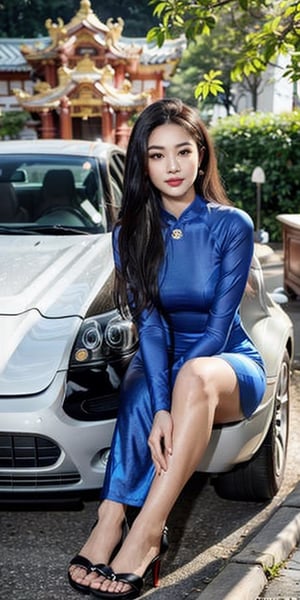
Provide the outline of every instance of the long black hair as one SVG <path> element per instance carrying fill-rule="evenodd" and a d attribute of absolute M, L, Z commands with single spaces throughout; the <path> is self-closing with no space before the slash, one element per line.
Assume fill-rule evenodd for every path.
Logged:
<path fill-rule="evenodd" d="M 140 114 L 132 130 L 128 146 L 125 169 L 123 202 L 120 215 L 119 249 L 122 269 L 116 271 L 115 290 L 116 302 L 122 313 L 128 304 L 128 297 L 135 317 L 147 306 L 154 305 L 159 306 L 158 280 L 158 270 L 164 255 L 164 246 L 161 230 L 160 203 L 160 193 L 153 185 L 148 176 L 148 140 L 151 133 L 156 127 L 169 123 L 174 123 L 184 128 L 197 144 L 199 154 L 204 147 L 200 170 L 194 184 L 196 193 L 201 195 L 208 201 L 213 201 L 223 204 L 230 204 L 219 177 L 214 149 L 206 128 L 195 110 L 178 99 L 162 99 L 151 104 Z"/>

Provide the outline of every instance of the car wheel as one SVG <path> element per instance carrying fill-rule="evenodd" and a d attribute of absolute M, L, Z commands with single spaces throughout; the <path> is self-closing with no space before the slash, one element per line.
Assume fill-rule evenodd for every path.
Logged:
<path fill-rule="evenodd" d="M 298 296 L 296 292 L 291 288 L 288 286 L 286 286 L 286 291 L 290 300 L 295 300 Z"/>
<path fill-rule="evenodd" d="M 271 500 L 278 491 L 281 485 L 284 473 L 287 450 L 289 426 L 289 386 L 290 360 L 287 350 L 283 357 L 276 386 L 274 408 L 272 419 L 268 432 L 261 446 L 252 459 L 235 467 L 232 471 L 219 475 L 212 480 L 216 493 L 223 498 L 235 500 L 256 501 Z"/>

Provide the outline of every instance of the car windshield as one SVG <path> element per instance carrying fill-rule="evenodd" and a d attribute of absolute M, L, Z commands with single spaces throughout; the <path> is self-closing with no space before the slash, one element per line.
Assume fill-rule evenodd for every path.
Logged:
<path fill-rule="evenodd" d="M 91 157 L 59 155 L 11 155 L 1 156 L 0 167 L 0 233 L 34 233 L 38 232 L 51 233 L 78 233 L 93 232 L 97 233 L 106 231 L 103 188 L 97 161 Z"/>

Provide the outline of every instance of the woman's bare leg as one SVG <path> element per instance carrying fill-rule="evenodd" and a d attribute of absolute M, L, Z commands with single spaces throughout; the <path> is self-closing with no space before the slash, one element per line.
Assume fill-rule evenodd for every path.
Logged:
<path fill-rule="evenodd" d="M 96 525 L 92 530 L 88 539 L 82 548 L 79 554 L 89 559 L 94 565 L 99 563 L 108 564 L 111 556 L 118 543 L 119 543 L 122 535 L 122 528 L 125 516 L 126 507 L 122 504 L 108 500 L 104 500 L 100 505 L 98 509 L 98 520 Z M 69 570 L 72 578 L 75 582 L 85 585 L 89 585 L 92 580 L 96 578 L 100 581 L 99 576 L 95 573 L 87 574 L 86 569 L 72 565 Z"/>
<path fill-rule="evenodd" d="M 240 406 L 237 378 L 231 366 L 222 359 L 214 357 L 212 358 L 199 358 L 188 361 L 179 372 L 174 388 L 172 400 L 173 436 L 173 453 L 168 459 L 168 469 L 155 477 L 144 505 L 136 519 L 120 551 L 111 565 L 115 572 L 132 572 L 141 577 L 151 560 L 159 553 L 161 534 L 167 518 L 173 506 L 184 486 L 197 467 L 206 449 L 210 439 L 214 422 L 222 423 L 237 420 L 243 417 Z M 95 579 L 90 587 L 106 591 L 124 592 L 129 588 L 126 584 Z"/>

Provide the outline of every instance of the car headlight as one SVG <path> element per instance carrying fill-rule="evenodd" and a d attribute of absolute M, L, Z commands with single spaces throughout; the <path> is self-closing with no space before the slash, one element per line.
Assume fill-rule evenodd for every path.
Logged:
<path fill-rule="evenodd" d="M 138 342 L 138 336 L 135 324 L 130 319 L 124 319 L 115 311 L 109 313 L 85 319 L 81 326 L 72 351 L 70 365 L 72 367 L 93 364 L 107 363 L 112 360 L 114 361 L 132 353 L 137 348 Z"/>
<path fill-rule="evenodd" d="M 125 319 L 123 319 L 118 316 L 109 321 L 105 330 L 104 335 L 105 341 L 108 346 L 115 351 L 125 352 L 129 350 L 136 344 L 137 340 L 137 332 L 135 327 L 132 321 Z"/>
<path fill-rule="evenodd" d="M 82 339 L 83 345 L 86 350 L 95 351 L 100 347 L 101 347 L 103 339 L 103 335 L 102 330 L 99 323 L 98 324 L 96 320 L 92 320 L 83 331 Z"/>

